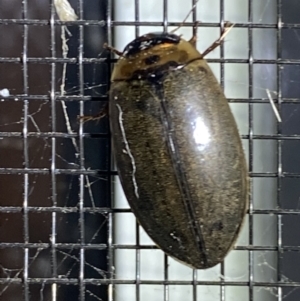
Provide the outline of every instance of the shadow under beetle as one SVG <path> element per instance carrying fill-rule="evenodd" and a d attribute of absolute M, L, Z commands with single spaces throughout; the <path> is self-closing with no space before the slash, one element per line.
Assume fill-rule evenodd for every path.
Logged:
<path fill-rule="evenodd" d="M 189 42 L 173 33 L 151 33 L 142 36 L 129 43 L 122 53 L 110 47 L 105 47 L 121 56 L 112 72 L 109 102 L 109 112 L 115 159 L 124 191 L 132 210 L 140 224 L 160 249 L 172 257 L 194 268 L 203 269 L 211 267 L 223 261 L 237 239 L 248 205 L 248 186 L 247 167 L 241 142 L 235 121 L 221 87 L 203 57 L 220 44 L 226 32 L 202 54 L 197 51 L 195 34 Z"/>

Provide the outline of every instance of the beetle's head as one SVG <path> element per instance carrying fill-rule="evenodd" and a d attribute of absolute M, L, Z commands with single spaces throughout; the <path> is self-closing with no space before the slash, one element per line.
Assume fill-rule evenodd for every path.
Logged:
<path fill-rule="evenodd" d="M 178 44 L 180 42 L 180 38 L 178 35 L 170 33 L 161 32 L 158 32 L 154 33 L 149 33 L 141 36 L 137 38 L 130 43 L 124 48 L 123 55 L 125 57 L 129 57 L 143 51 L 148 50 L 156 46 L 162 47 L 162 48 Z"/>
<path fill-rule="evenodd" d="M 193 44 L 183 39 L 178 35 L 171 33 L 159 32 L 161 33 L 149 33 L 141 36 L 132 41 L 125 47 L 121 57 L 115 67 L 112 76 L 112 80 L 124 80 L 148 78 L 157 78 L 164 75 L 173 70 L 179 69 L 195 59 L 201 59 L 201 56 Z"/>

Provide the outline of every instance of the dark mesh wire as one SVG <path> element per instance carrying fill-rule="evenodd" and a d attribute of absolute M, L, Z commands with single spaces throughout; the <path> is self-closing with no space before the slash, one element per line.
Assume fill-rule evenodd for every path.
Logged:
<path fill-rule="evenodd" d="M 136 227 L 136 244 L 117 244 L 114 240 L 114 216 L 128 213 L 130 209 L 116 209 L 112 204 L 112 192 L 116 171 L 111 168 L 111 152 L 107 117 L 97 123 L 79 124 L 77 115 L 96 114 L 105 103 L 111 67 L 111 62 L 102 48 L 103 42 L 113 43 L 113 29 L 122 26 L 135 26 L 137 36 L 143 26 L 157 26 L 180 25 L 168 21 L 168 8 L 172 1 L 162 1 L 164 12 L 162 22 L 145 22 L 139 16 L 139 1 L 135 0 L 135 20 L 113 22 L 113 1 L 71 1 L 72 5 L 76 10 L 80 20 L 67 23 L 70 33 L 68 58 L 63 60 L 60 34 L 63 23 L 58 21 L 52 3 L 48 1 L 19 0 L 11 1 L 0 0 L 0 89 L 9 88 L 11 96 L 0 101 L 0 300 L 128 300 L 126 295 L 116 295 L 118 285 L 135 286 L 135 300 L 147 300 L 143 288 L 147 286 L 163 287 L 159 300 L 180 300 L 169 293 L 174 286 L 190 286 L 192 291 L 185 300 L 206 300 L 201 289 L 218 286 L 219 292 L 213 300 L 233 300 L 227 292 L 233 287 L 240 287 L 246 290 L 242 300 L 262 300 L 261 290 L 269 293 L 267 300 L 299 300 L 300 268 L 298 229 L 299 225 L 300 128 L 299 115 L 300 4 L 298 0 L 271 1 L 278 12 L 275 22 L 264 23 L 257 20 L 253 8 L 254 0 L 247 3 L 249 12 L 248 21 L 235 24 L 235 29 L 245 29 L 248 36 L 248 58 L 225 58 L 223 45 L 220 51 L 222 59 L 209 59 L 211 63 L 221 63 L 221 83 L 226 85 L 226 66 L 230 64 L 246 64 L 248 69 L 248 97 L 232 98 L 230 102 L 245 105 L 247 130 L 241 133 L 249 155 L 249 165 L 251 181 L 251 198 L 248 222 L 248 244 L 236 246 L 237 252 L 246 252 L 248 260 L 248 273 L 243 280 L 217 277 L 214 281 L 203 280 L 196 271 L 192 272 L 192 277 L 184 280 L 174 279 L 168 267 L 170 262 L 166 256 L 162 262 L 163 276 L 162 280 L 144 279 L 141 275 L 140 253 L 154 247 L 140 243 L 140 228 Z M 273 95 L 283 121 L 277 124 L 275 133 L 260 133 L 256 131 L 257 123 L 261 123 L 265 116 L 259 116 L 263 106 L 270 106 L 267 97 L 255 97 L 255 88 L 258 83 L 254 76 L 256 67 L 261 65 L 272 66 L 274 72 L 266 75 L 277 78 L 276 91 Z M 118 278 L 114 264 L 114 250 L 135 250 L 135 276 L 129 279 Z M 272 48 L 264 39 L 266 53 L 276 50 L 278 59 L 257 58 L 253 47 L 254 35 L 265 30 L 276 30 L 276 40 Z M 257 241 L 255 235 L 255 223 L 264 218 L 275 223 L 276 245 L 270 245 Z M 256 272 L 257 254 L 268 256 L 272 252 L 275 256 L 274 266 L 265 259 L 265 265 L 276 273 L 274 278 L 260 280 Z M 272 209 L 259 205 L 264 203 L 264 193 L 257 194 L 257 190 L 264 190 L 271 185 L 275 190 Z M 255 161 L 260 155 L 263 159 L 275 158 L 277 168 L 273 170 L 261 170 Z M 220 0 L 220 21 L 215 23 L 201 23 L 200 28 L 216 28 L 223 25 L 225 16 L 224 9 L 226 1 Z M 63 63 L 67 63 L 66 95 L 60 96 L 60 88 Z M 62 100 L 66 103 L 72 132 L 68 132 L 62 108 Z M 274 146 L 269 154 L 260 154 L 259 145 L 265 143 Z M 226 264 L 221 266 L 220 272 L 226 275 Z M 196 9 L 201 9 L 201 0 Z M 192 26 L 191 21 L 184 26 Z"/>

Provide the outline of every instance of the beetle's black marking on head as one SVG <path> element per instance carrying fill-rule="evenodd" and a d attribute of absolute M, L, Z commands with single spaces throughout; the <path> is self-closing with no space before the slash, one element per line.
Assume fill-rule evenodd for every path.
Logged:
<path fill-rule="evenodd" d="M 174 34 L 159 32 L 161 33 L 150 33 L 139 37 L 130 43 L 125 47 L 123 52 L 123 56 L 126 57 L 133 55 L 143 50 L 145 50 L 153 47 L 153 46 L 165 43 L 169 43 L 178 44 L 180 40 L 179 36 Z"/>
<path fill-rule="evenodd" d="M 147 65 L 151 65 L 159 61 L 160 60 L 160 56 L 158 55 L 154 55 L 150 56 L 144 59 L 145 64 Z"/>

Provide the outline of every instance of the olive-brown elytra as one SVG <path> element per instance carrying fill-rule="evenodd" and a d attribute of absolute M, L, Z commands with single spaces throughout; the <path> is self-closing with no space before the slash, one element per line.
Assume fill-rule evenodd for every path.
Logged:
<path fill-rule="evenodd" d="M 221 88 L 203 56 L 219 45 L 226 33 L 202 54 L 195 48 L 196 40 L 195 36 L 187 41 L 173 33 L 149 33 L 138 38 L 127 45 L 122 53 L 106 46 L 121 56 L 112 72 L 109 105 L 110 122 L 115 158 L 122 186 L 131 208 L 140 224 L 156 244 L 168 255 L 194 268 L 203 269 L 211 267 L 221 262 L 232 247 L 238 236 L 248 205 L 248 183 L 246 162 L 237 127 L 227 101 Z"/>

